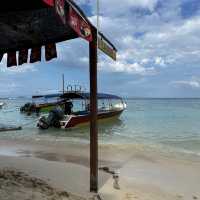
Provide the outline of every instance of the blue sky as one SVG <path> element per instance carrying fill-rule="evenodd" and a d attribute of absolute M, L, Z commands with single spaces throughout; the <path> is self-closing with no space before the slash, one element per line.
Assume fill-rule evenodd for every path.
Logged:
<path fill-rule="evenodd" d="M 99 52 L 98 79 L 99 91 L 112 93 L 124 96 L 139 97 L 200 97 L 200 0 L 104 0 L 100 0 L 100 27 L 102 32 L 115 44 L 118 49 L 118 61 L 114 63 L 111 59 Z M 32 64 L 27 64 L 9 69 L 5 65 L 5 56 L 0 66 L 0 96 L 7 96 L 30 95 L 45 91 L 53 91 L 61 89 L 61 76 L 64 72 L 66 84 L 80 84 L 89 89 L 88 64 L 88 43 L 81 39 L 61 43 L 57 45 L 58 53 L 58 59 L 48 62 L 44 62 Z M 91 21 L 95 24 L 96 18 L 96 5 L 94 0 L 75 0 L 85 12 Z"/>

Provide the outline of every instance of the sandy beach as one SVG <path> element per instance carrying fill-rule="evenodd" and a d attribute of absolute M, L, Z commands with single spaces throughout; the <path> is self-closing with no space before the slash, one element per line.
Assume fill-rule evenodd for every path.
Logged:
<path fill-rule="evenodd" d="M 6 168 L 0 171 L 1 186 L 0 189 L 1 199 L 20 199 L 24 200 L 33 199 L 43 200 L 44 199 L 56 199 L 60 200 L 75 199 L 79 200 L 84 199 L 71 195 L 73 194 L 70 194 L 65 191 L 59 191 L 49 185 L 44 181 L 40 179 L 31 177 L 28 175 L 22 172 L 17 171 L 13 169 L 13 170 Z"/>
<path fill-rule="evenodd" d="M 2 1 L 0 9 L 0 164 L 0 200 L 200 200 L 200 40 L 200 0 L 121 0 L 55 0 L 9 1 Z M 90 192 L 90 188 L 96 192 Z"/>
<path fill-rule="evenodd" d="M 51 142 L 18 140 L 0 140 L 0 176 L 1 182 L 0 195 L 1 199 L 37 199 L 41 200 L 52 199 L 95 199 L 95 195 L 89 192 L 89 144 L 68 143 L 59 141 Z M 187 200 L 200 198 L 200 174 L 199 170 L 200 166 L 200 160 L 196 157 L 189 159 L 183 156 L 181 159 L 172 154 L 166 155 L 156 152 L 146 151 L 130 145 L 113 145 L 106 144 L 100 145 L 99 156 L 99 167 L 107 167 L 112 172 L 119 172 L 119 189 L 115 189 L 113 175 L 107 171 L 103 170 L 99 170 L 99 194 L 101 199 L 110 200 L 130 200 L 134 199 L 149 200 L 174 200 L 183 199 Z"/>

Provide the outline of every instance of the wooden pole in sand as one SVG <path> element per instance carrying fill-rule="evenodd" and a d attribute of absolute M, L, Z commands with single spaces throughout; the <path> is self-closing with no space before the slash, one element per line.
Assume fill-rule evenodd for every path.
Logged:
<path fill-rule="evenodd" d="M 98 192 L 98 133 L 97 114 L 97 65 L 97 36 L 96 31 L 93 31 L 93 41 L 90 42 L 89 47 L 90 68 L 90 191 L 93 192 Z"/>

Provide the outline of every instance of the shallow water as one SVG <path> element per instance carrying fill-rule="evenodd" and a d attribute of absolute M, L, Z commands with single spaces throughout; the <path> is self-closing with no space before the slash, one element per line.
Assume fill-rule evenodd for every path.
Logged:
<path fill-rule="evenodd" d="M 108 122 L 101 123 L 99 126 L 99 138 L 101 143 L 126 144 L 133 144 L 140 148 L 153 148 L 159 151 L 174 152 L 182 152 L 196 155 L 200 155 L 200 125 L 199 121 L 200 117 L 200 99 L 136 99 L 132 100 L 127 100 L 127 108 L 119 119 Z M 67 130 L 51 129 L 44 131 L 37 129 L 36 124 L 38 117 L 36 116 L 27 116 L 23 114 L 20 114 L 19 109 L 21 105 L 30 100 L 26 99 L 15 99 L 11 100 L 4 100 L 6 104 L 3 109 L 0 110 L 0 124 L 23 126 L 23 130 L 11 132 L 0 132 L 0 139 L 19 139 L 21 138 L 30 140 L 61 141 L 75 141 L 88 143 L 89 139 L 89 128 L 87 127 L 78 128 Z"/>

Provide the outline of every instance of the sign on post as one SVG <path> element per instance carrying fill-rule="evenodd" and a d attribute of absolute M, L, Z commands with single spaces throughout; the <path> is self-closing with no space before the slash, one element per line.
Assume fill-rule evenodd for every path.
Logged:
<path fill-rule="evenodd" d="M 77 10 L 73 5 L 69 4 L 69 2 L 65 0 L 55 0 L 55 10 L 57 14 L 60 18 L 64 25 L 68 25 L 67 24 L 76 32 L 78 36 L 90 42 L 93 40 L 92 29 L 93 28 L 91 24 L 86 20 L 84 18 Z M 116 61 L 116 58 L 117 50 L 110 44 L 109 43 L 102 34 L 99 34 L 98 39 L 98 48 L 103 52 L 114 60 Z"/>
<path fill-rule="evenodd" d="M 90 42 L 91 42 L 93 38 L 92 39 L 92 34 L 91 27 L 82 17 L 78 15 L 76 11 L 70 6 L 69 9 L 69 19 L 68 19 L 70 27 L 81 37 Z"/>
<path fill-rule="evenodd" d="M 98 48 L 103 52 L 114 60 L 116 61 L 117 57 L 116 59 L 117 56 L 115 55 L 117 54 L 116 50 L 111 47 L 100 35 L 98 38 Z"/>

